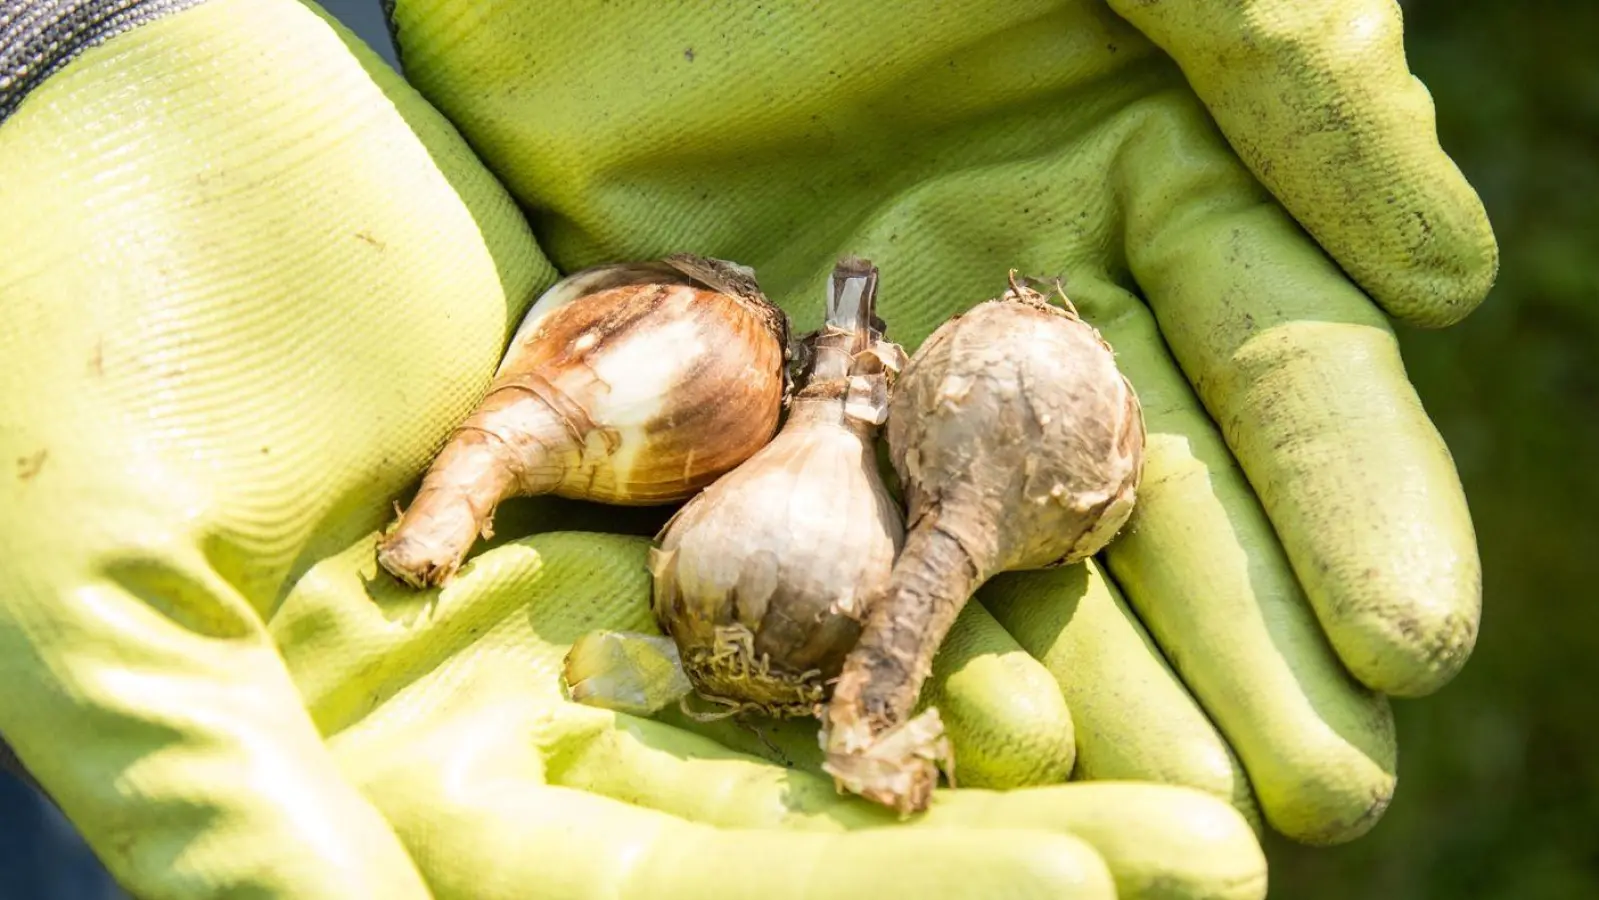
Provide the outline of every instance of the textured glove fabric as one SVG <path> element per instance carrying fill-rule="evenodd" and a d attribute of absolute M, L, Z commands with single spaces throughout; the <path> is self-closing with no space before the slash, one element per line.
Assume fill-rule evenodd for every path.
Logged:
<path fill-rule="evenodd" d="M 1154 784 L 1060 784 L 1003 794 L 962 788 L 911 824 L 836 791 L 815 769 L 815 726 L 637 720 L 565 702 L 556 675 L 569 642 L 591 628 L 649 628 L 644 537 L 665 513 L 553 503 L 508 504 L 493 541 L 442 591 L 412 592 L 377 571 L 373 539 L 446 436 L 478 400 L 528 302 L 556 276 L 515 204 L 450 124 L 321 13 L 291 0 L 208 0 L 85 37 L 22 93 L 0 127 L 0 210 L 0 296 L 0 461 L 0 546 L 0 733 L 128 891 L 137 897 L 880 897 L 897 890 L 938 897 L 1261 897 L 1265 862 L 1244 816 L 1204 791 Z M 931 692 L 974 748 L 974 783 L 1060 781 L 1076 755 L 1065 699 L 1046 665 L 976 604 L 962 617 Z M 820 291 L 792 302 L 794 310 L 819 308 Z M 686 226 L 672 242 L 700 243 Z"/>
<path fill-rule="evenodd" d="M 1171 55 L 1243 161 L 1289 211 L 1377 302 L 1398 320 L 1433 327 L 1459 322 L 1484 298 L 1498 269 L 1497 247 L 1480 200 L 1437 144 L 1430 95 L 1405 65 L 1400 4 L 1387 0 L 1300 4 L 1281 0 L 1111 0 L 1111 6 Z"/>
<path fill-rule="evenodd" d="M 509 330 L 537 285 L 553 276 L 508 197 L 474 160 L 460 136 L 368 52 L 352 56 L 344 36 L 305 6 L 268 0 L 231 0 L 175 9 L 83 49 L 25 95 L 0 130 L 0 305 L 0 400 L 4 566 L 0 576 L 0 733 L 135 896 L 424 897 L 427 891 L 391 827 L 343 776 L 324 745 L 265 624 L 296 577 L 322 553 L 379 525 L 382 495 L 400 492 L 455 419 L 470 410 Z"/>
<path fill-rule="evenodd" d="M 1385 695 L 1422 696 L 1446 684 L 1470 656 L 1480 614 L 1480 575 L 1473 531 L 1451 458 L 1408 383 L 1384 309 L 1423 325 L 1454 322 L 1482 298 L 1497 262 L 1482 206 L 1438 146 L 1424 93 L 1406 70 L 1392 2 L 1238 3 L 953 2 L 913 11 L 873 4 L 709 3 L 684 10 L 646 2 L 503 6 L 440 0 L 397 0 L 391 13 L 406 76 L 459 127 L 526 210 L 542 245 L 561 269 L 690 248 L 751 264 L 801 328 L 817 325 L 821 284 L 839 254 L 865 254 L 883 267 L 881 308 L 893 336 L 911 349 L 947 316 L 1001 291 L 1007 271 L 1066 276 L 1067 290 L 1116 348 L 1147 409 L 1150 469 L 1137 514 L 1099 569 L 1000 578 L 983 593 L 986 606 L 1057 678 L 1069 704 L 1085 773 L 1195 785 L 1304 842 L 1335 843 L 1363 835 L 1378 819 L 1395 791 L 1395 738 Z"/>
<path fill-rule="evenodd" d="M 199 0 L 15 0 L 4 0 L 0 5 L 0 122 L 9 116 L 30 92 L 80 53 L 110 38 L 193 4 Z"/>

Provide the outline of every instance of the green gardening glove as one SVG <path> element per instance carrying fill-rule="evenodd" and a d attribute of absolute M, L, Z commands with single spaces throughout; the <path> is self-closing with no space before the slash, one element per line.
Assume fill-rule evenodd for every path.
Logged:
<path fill-rule="evenodd" d="M 134 897 L 156 898 L 865 897 L 1261 897 L 1265 862 L 1244 817 L 1224 801 L 1187 787 L 1119 782 L 943 792 L 929 813 L 903 825 L 887 810 L 837 794 L 806 753 L 802 722 L 771 730 L 733 720 L 682 728 L 566 702 L 557 675 L 570 642 L 591 630 L 649 628 L 645 538 L 662 515 L 549 502 L 506 507 L 500 534 L 444 591 L 412 592 L 377 570 L 373 541 L 440 444 L 477 402 L 531 299 L 557 277 L 520 212 L 450 124 L 346 33 L 296 0 L 0 5 L 0 511 L 0 735 Z M 952 640 L 930 694 L 949 706 L 962 748 L 995 760 L 990 785 L 1064 780 L 1075 751 L 1066 701 L 1042 667 L 975 606 Z M 686 219 L 671 243 L 726 245 L 726 235 Z M 792 309 L 811 310 L 820 298 L 777 268 Z"/>
<path fill-rule="evenodd" d="M 1021 647 L 1057 679 L 1075 726 L 1075 760 L 1049 756 L 1057 744 L 971 720 L 951 723 L 962 784 L 1009 786 L 1058 778 L 1151 780 L 1200 787 L 1304 843 L 1345 842 L 1371 829 L 1395 793 L 1396 743 L 1386 695 L 1420 697 L 1445 685 L 1470 655 L 1479 622 L 1480 574 L 1471 523 L 1451 459 L 1406 379 L 1387 316 L 1429 327 L 1457 322 L 1484 296 L 1497 269 L 1496 248 L 1479 201 L 1437 144 L 1428 96 L 1406 69 L 1395 2 L 980 0 L 911 6 L 879 3 L 485 4 L 448 0 L 395 0 L 391 16 L 405 75 L 458 127 L 528 212 L 541 244 L 561 270 L 688 249 L 749 264 L 802 330 L 819 324 L 821 287 L 836 257 L 866 256 L 882 268 L 880 312 L 910 352 L 943 319 L 1003 290 L 1007 270 L 1065 278 L 1067 294 L 1113 345 L 1144 404 L 1150 436 L 1140 505 L 1125 532 L 1095 564 L 993 580 L 962 626 L 982 642 L 953 638 L 932 697 L 951 720 L 1015 694 L 995 671 Z"/>

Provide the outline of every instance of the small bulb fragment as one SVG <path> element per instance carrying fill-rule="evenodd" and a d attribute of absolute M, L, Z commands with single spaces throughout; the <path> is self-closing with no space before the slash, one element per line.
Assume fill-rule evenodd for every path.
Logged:
<path fill-rule="evenodd" d="M 683 672 L 676 644 L 668 637 L 631 632 L 596 631 L 579 636 L 564 659 L 563 676 L 569 698 L 576 702 L 641 716 L 653 714 L 689 694 L 692 688 Z"/>

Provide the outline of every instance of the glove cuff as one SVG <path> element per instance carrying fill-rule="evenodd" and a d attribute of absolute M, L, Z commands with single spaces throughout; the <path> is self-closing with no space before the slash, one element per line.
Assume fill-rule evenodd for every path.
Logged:
<path fill-rule="evenodd" d="M 34 88 L 86 49 L 146 23 L 197 4 L 204 0 L 0 0 L 0 125 L 4 122 Z"/>

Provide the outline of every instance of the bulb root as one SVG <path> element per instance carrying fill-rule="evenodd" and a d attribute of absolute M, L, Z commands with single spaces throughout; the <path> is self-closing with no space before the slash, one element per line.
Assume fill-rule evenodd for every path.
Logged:
<path fill-rule="evenodd" d="M 935 708 L 910 719 L 937 652 L 982 577 L 983 570 L 959 540 L 930 516 L 914 525 L 893 571 L 889 592 L 873 605 L 861 638 L 845 662 L 825 715 L 823 740 L 828 753 L 824 767 L 840 786 L 908 814 L 926 809 L 940 769 L 952 775 L 955 757 Z"/>
<path fill-rule="evenodd" d="M 492 386 L 478 410 L 456 429 L 430 467 L 410 507 L 403 511 L 394 527 L 378 541 L 377 558 L 382 568 L 416 589 L 442 586 L 455 575 L 476 539 L 493 537 L 493 515 L 499 503 L 510 497 L 541 492 L 558 471 L 546 465 L 552 450 L 543 435 L 553 430 L 563 438 L 579 426 L 571 416 L 563 415 L 540 393 L 529 392 L 516 375 Z"/>
<path fill-rule="evenodd" d="M 693 646 L 682 654 L 684 668 L 704 699 L 729 707 L 734 713 L 755 712 L 777 718 L 813 716 L 825 697 L 826 686 L 821 671 L 813 669 L 794 674 L 772 665 L 769 655 L 756 653 L 754 632 L 737 622 L 715 628 L 711 647 Z"/>

